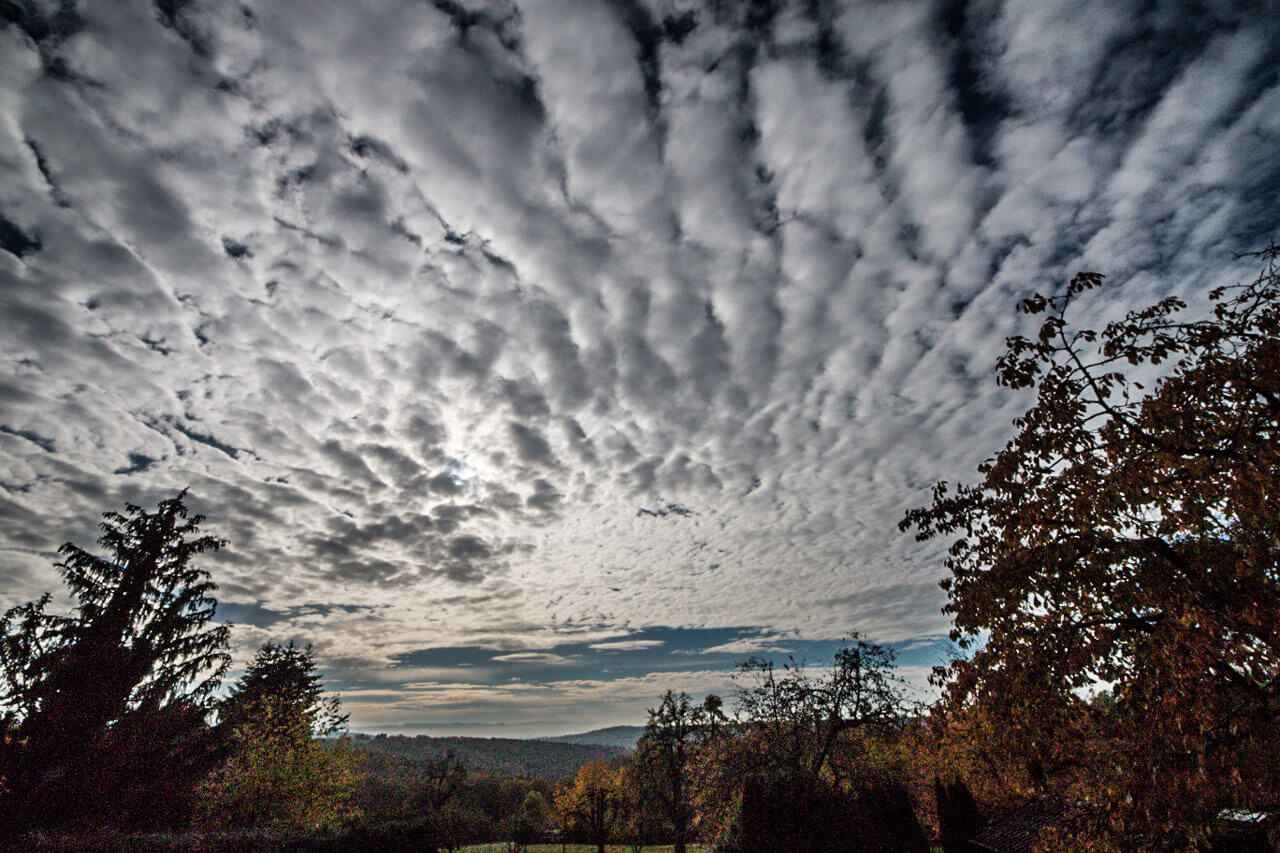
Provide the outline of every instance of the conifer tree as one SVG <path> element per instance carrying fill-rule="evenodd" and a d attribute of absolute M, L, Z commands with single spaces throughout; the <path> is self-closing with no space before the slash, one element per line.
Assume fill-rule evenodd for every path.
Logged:
<path fill-rule="evenodd" d="M 246 671 L 219 706 L 219 732 L 230 747 L 229 759 L 204 781 L 200 810 L 215 825 L 256 826 L 291 831 L 339 822 L 355 814 L 350 802 L 354 782 L 350 750 L 344 741 L 318 742 L 343 730 L 347 721 L 337 697 L 323 698 L 322 676 L 316 671 L 312 648 L 268 643 L 260 649 Z"/>
<path fill-rule="evenodd" d="M 217 607 L 208 573 L 192 565 L 193 557 L 223 547 L 224 540 L 197 533 L 203 517 L 187 513 L 184 491 L 149 512 L 134 505 L 104 515 L 98 542 L 106 556 L 99 556 L 69 542 L 58 549 L 63 559 L 56 566 L 77 603 L 68 616 L 46 613 L 50 595 L 10 610 L 0 618 L 0 818 L 6 831 L 95 820 L 134 821 L 173 812 L 156 806 L 158 798 L 172 805 L 181 800 L 174 782 L 185 779 L 191 788 L 211 762 L 215 748 L 204 718 L 227 664 L 227 626 L 208 627 Z M 143 748 L 164 738 L 163 774 L 155 774 Z"/>
<path fill-rule="evenodd" d="M 337 733 L 344 727 L 349 715 L 340 714 L 340 700 L 336 697 L 323 698 L 322 676 L 316 671 L 312 646 L 298 647 L 292 641 L 285 645 L 269 642 L 259 650 L 254 660 L 219 707 L 220 725 L 234 727 L 249 720 L 262 717 L 269 703 L 278 716 L 293 716 L 305 721 L 304 730 L 317 737 L 326 737 Z"/>

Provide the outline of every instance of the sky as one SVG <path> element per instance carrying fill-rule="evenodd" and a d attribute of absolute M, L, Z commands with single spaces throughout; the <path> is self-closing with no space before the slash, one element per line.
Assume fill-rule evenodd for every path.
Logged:
<path fill-rule="evenodd" d="M 1030 331 L 1017 299 L 1056 292 L 1080 269 L 1108 276 L 1079 306 L 1078 321 L 1094 326 L 1172 293 L 1202 307 L 1206 291 L 1256 271 L 1233 253 L 1262 247 L 1280 228 L 1280 6 L 1271 3 L 1012 0 L 698 3 L 685 0 L 308 0 L 260 2 L 16 0 L 0 8 L 0 607 L 59 589 L 55 550 L 64 540 L 91 545 L 100 513 L 189 491 L 188 502 L 229 547 L 205 559 L 241 666 L 266 640 L 308 643 L 357 731 L 530 736 L 641 722 L 665 689 L 731 694 L 733 665 L 751 655 L 823 662 L 852 629 L 898 650 L 902 674 L 915 684 L 948 654 L 941 542 L 918 543 L 896 525 L 937 480 L 974 481 L 976 465 L 1002 447 L 1029 398 L 996 386 L 993 369 L 1007 336 Z"/>

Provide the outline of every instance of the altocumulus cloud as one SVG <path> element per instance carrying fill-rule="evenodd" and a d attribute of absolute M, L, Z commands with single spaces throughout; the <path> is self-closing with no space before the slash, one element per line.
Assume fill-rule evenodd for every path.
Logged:
<path fill-rule="evenodd" d="M 7 605 L 56 586 L 49 555 L 63 539 L 92 540 L 98 513 L 126 502 L 148 504 L 185 486 L 231 547 L 211 562 L 244 656 L 267 637 L 309 639 L 352 696 L 359 726 L 462 720 L 469 705 L 515 725 L 563 716 L 572 701 L 612 719 L 668 686 L 713 689 L 724 654 L 833 640 L 851 627 L 908 648 L 944 631 L 938 550 L 897 534 L 894 523 L 936 478 L 960 479 L 1004 439 L 1025 400 L 995 389 L 990 372 L 1006 335 L 1024 330 L 1012 303 L 1089 268 L 1111 276 L 1086 309 L 1092 324 L 1165 294 L 1200 302 L 1208 288 L 1249 274 L 1230 254 L 1261 244 L 1280 226 L 1280 13 L 1267 4 L 984 0 L 720 4 L 659 0 L 504 2 L 22 3 L 4 4 L 0 44 L 0 527 Z M 395 681 L 415 657 L 438 648 L 485 679 L 461 680 Z M 732 626 L 752 626 L 697 648 L 674 640 Z"/>

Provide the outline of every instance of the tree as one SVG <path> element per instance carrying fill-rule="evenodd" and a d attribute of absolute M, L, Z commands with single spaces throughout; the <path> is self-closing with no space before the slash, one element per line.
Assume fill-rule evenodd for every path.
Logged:
<path fill-rule="evenodd" d="M 233 728 L 247 721 L 261 720 L 270 705 L 271 712 L 281 720 L 298 718 L 313 737 L 328 737 L 343 730 L 349 716 L 340 713 L 340 699 L 336 696 L 324 698 L 323 678 L 316 670 L 312 647 L 299 648 L 292 641 L 285 645 L 268 642 L 259 651 L 254 660 L 219 707 L 219 725 Z"/>
<path fill-rule="evenodd" d="M 510 840 L 512 848 L 518 853 L 524 853 L 532 843 L 538 839 L 545 827 L 548 816 L 548 807 L 541 793 L 535 789 L 528 791 L 520 807 L 504 821 L 504 833 Z"/>
<path fill-rule="evenodd" d="M 4 830 L 14 833 L 32 827 L 98 820 L 131 823 L 173 814 L 204 770 L 216 760 L 216 749 L 204 719 L 228 663 L 226 626 L 207 627 L 215 614 L 214 583 L 191 559 L 224 546 L 226 541 L 197 532 L 204 517 L 188 514 L 184 491 L 148 512 L 130 503 L 124 513 L 105 513 L 98 542 L 108 556 L 97 556 L 69 542 L 60 547 L 57 568 L 77 604 L 69 616 L 45 613 L 50 596 L 9 610 L 0 620 L 0 811 Z"/>
<path fill-rule="evenodd" d="M 910 711 L 901 680 L 893 674 L 894 651 L 872 643 L 853 633 L 846 646 L 837 651 L 831 669 L 815 674 L 793 659 L 778 670 L 771 661 L 753 657 L 739 666 L 739 676 L 748 682 L 736 695 L 740 737 L 719 755 L 732 769 L 709 775 L 705 788 L 719 788 L 719 803 L 710 806 L 720 819 L 719 838 L 727 850 L 773 851 L 806 850 L 816 853 L 869 849 L 916 850 L 924 837 L 899 771 L 885 747 L 895 740 Z M 725 809 L 726 781 L 735 798 L 734 807 Z"/>
<path fill-rule="evenodd" d="M 1067 314 L 1084 292 L 1101 285 L 1102 275 L 1080 272 L 1061 295 L 1023 300 L 1020 310 L 1045 316 L 1037 338 L 1012 337 L 997 370 L 1001 385 L 1037 389 L 1036 404 L 1014 423 L 1018 433 L 1001 452 L 980 466 L 977 486 L 935 485 L 932 505 L 908 512 L 901 527 L 918 527 L 918 538 L 955 537 L 946 562 L 955 640 L 982 648 L 950 666 L 945 704 L 956 715 L 981 706 L 1012 754 L 1022 755 L 1032 786 L 1093 804 L 1091 834 L 1124 849 L 1176 848 L 1204 842 L 1217 811 L 1228 806 L 1275 810 L 1280 804 L 1280 467 L 1280 247 L 1262 251 L 1263 272 L 1252 282 L 1211 292 L 1212 314 L 1200 320 L 1181 319 L 1182 301 L 1170 297 L 1097 331 L 1071 328 Z M 1088 704 L 1081 696 L 1100 685 L 1110 685 L 1110 700 Z"/>
<path fill-rule="evenodd" d="M 334 823 L 351 815 L 350 799 L 354 785 L 351 757 L 344 742 L 316 740 L 340 733 L 348 717 L 340 713 L 338 697 L 323 698 L 322 679 L 316 670 L 311 646 L 300 648 L 293 645 L 265 644 L 219 708 L 219 729 L 231 744 L 231 756 L 205 782 L 203 808 L 207 818 L 221 825 L 254 826 L 293 830 Z"/>
<path fill-rule="evenodd" d="M 812 677 L 802 664 L 792 660 L 778 672 L 771 661 L 753 657 L 739 665 L 739 675 L 753 682 L 739 691 L 736 700 L 738 714 L 765 744 L 764 757 L 774 772 L 817 777 L 828 765 L 834 749 L 842 734 L 855 729 L 898 726 L 909 712 L 901 681 L 893 674 L 894 650 L 871 643 L 855 632 L 849 636 L 850 644 L 837 651 L 832 669 L 824 676 Z"/>
<path fill-rule="evenodd" d="M 634 851 L 640 853 L 646 846 L 670 840 L 674 834 L 665 813 L 660 779 L 652 772 L 652 768 L 632 760 L 622 768 L 619 787 L 621 816 L 615 834 Z"/>
<path fill-rule="evenodd" d="M 457 794 L 466 780 L 467 776 L 466 766 L 450 748 L 444 755 L 422 761 L 417 791 L 414 796 L 414 804 L 433 814 L 439 813 Z"/>
<path fill-rule="evenodd" d="M 556 808 L 560 814 L 570 816 L 574 824 L 581 828 L 590 842 L 596 844 L 598 853 L 604 853 L 604 846 L 621 812 L 621 800 L 618 789 L 618 770 L 601 760 L 593 760 L 582 766 L 572 781 L 557 791 Z"/>
<path fill-rule="evenodd" d="M 648 720 L 637 746 L 634 763 L 647 779 L 655 781 L 653 787 L 663 813 L 671 824 L 674 853 L 686 853 L 690 825 L 693 815 L 690 770 L 696 751 L 703 742 L 716 735 L 724 721 L 719 697 L 711 695 L 700 705 L 694 705 L 686 693 L 675 694 L 668 689 L 657 708 L 648 709 Z"/>
<path fill-rule="evenodd" d="M 492 823 L 482 811 L 470 804 L 450 800 L 442 809 L 435 821 L 439 831 L 440 844 L 451 853 L 466 844 L 492 837 Z"/>
<path fill-rule="evenodd" d="M 428 759 L 422 762 L 415 785 L 416 789 L 409 799 L 410 808 L 425 813 L 426 818 L 434 822 L 438 829 L 441 841 L 451 850 L 455 849 L 474 834 L 478 816 L 474 810 L 468 810 L 456 801 L 467 780 L 467 771 L 465 765 L 450 748 L 444 755 Z"/>

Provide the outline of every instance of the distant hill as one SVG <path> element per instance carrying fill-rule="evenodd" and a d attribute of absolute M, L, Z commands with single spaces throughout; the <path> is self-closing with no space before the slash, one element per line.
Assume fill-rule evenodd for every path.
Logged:
<path fill-rule="evenodd" d="M 542 738 L 541 740 L 557 743 L 611 747 L 622 750 L 633 750 L 644 730 L 644 726 L 630 726 L 624 725 L 610 727 L 589 731 L 584 733 Z"/>
<path fill-rule="evenodd" d="M 352 734 L 350 742 L 356 749 L 414 762 L 422 762 L 441 757 L 451 750 L 470 770 L 497 775 L 537 778 L 558 778 L 572 775 L 583 765 L 592 760 L 613 758 L 623 753 L 624 748 L 594 743 L 583 744 L 559 740 L 527 740 L 506 738 L 448 737 Z"/>

